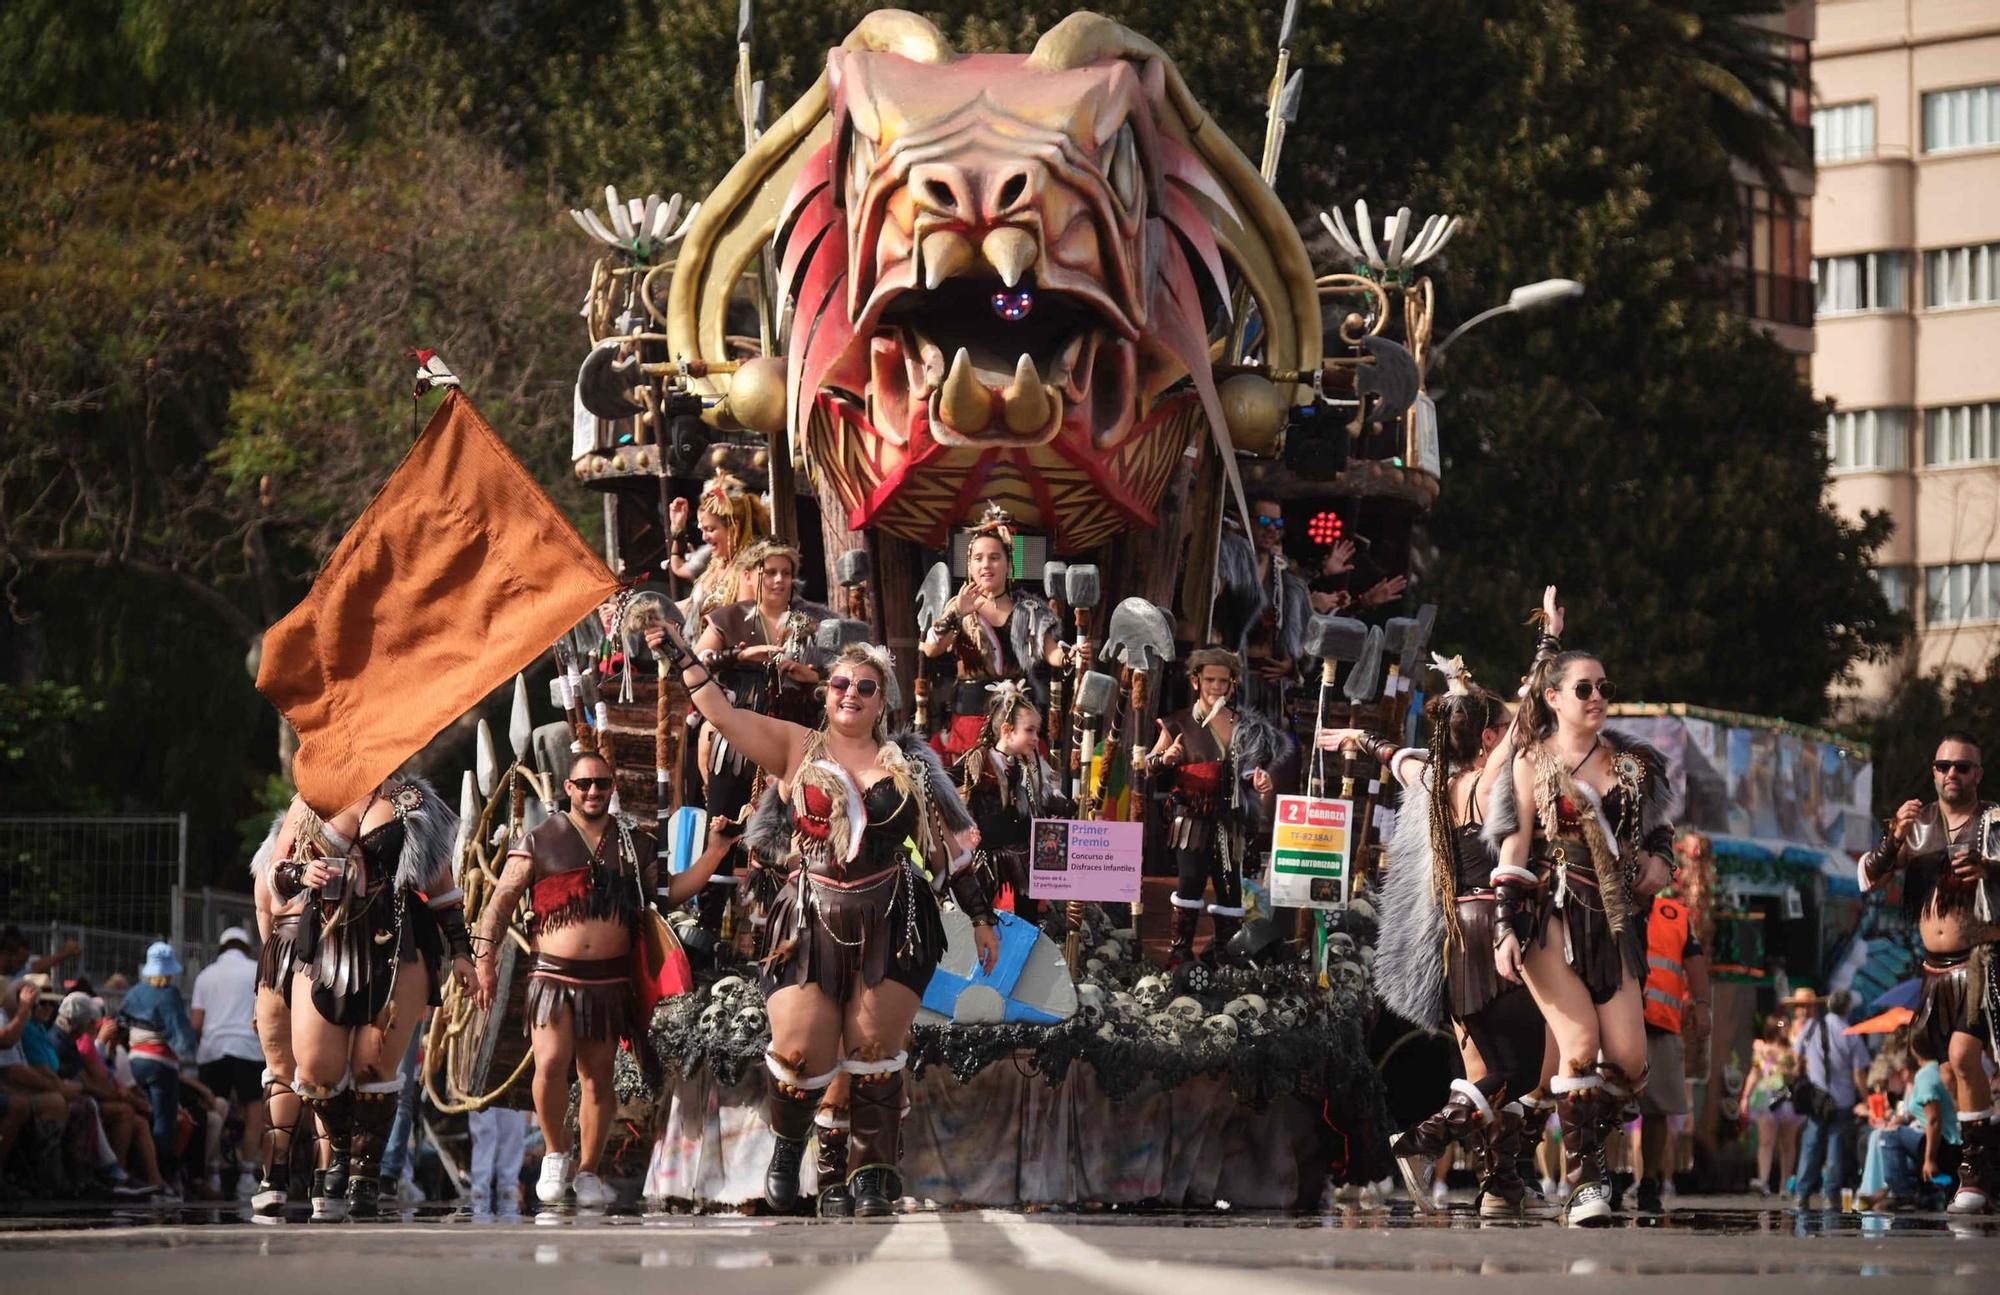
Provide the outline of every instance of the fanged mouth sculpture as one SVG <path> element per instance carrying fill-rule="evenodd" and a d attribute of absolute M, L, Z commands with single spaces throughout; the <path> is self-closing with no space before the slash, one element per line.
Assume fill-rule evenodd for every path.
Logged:
<path fill-rule="evenodd" d="M 1132 429 L 1136 407 L 1137 349 L 1091 301 L 1071 294 L 1038 290 L 1030 277 L 1011 287 L 993 274 L 946 278 L 931 290 L 898 293 L 888 300 L 870 342 L 870 422 L 891 437 L 924 426 L 940 445 L 1034 446 L 1050 442 L 1066 422 L 1087 435 L 1100 451 L 1116 447 Z"/>

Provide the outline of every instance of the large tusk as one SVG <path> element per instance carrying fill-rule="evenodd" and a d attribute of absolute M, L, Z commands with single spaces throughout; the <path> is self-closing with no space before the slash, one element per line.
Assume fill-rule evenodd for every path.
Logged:
<path fill-rule="evenodd" d="M 923 237 L 921 248 L 925 285 L 928 290 L 935 290 L 948 279 L 958 274 L 971 265 L 974 259 L 973 250 L 969 242 L 962 234 L 951 231 L 937 231 Z"/>
<path fill-rule="evenodd" d="M 1038 256 L 1036 241 L 1031 232 L 1016 226 L 1002 226 L 991 231 L 983 240 L 982 251 L 988 262 L 993 265 L 1005 285 L 1010 288 L 1016 287 L 1028 269 L 1033 266 Z"/>
<path fill-rule="evenodd" d="M 993 412 L 990 394 L 974 374 L 968 350 L 960 347 L 939 394 L 939 410 L 947 423 L 960 433 L 975 434 L 984 431 L 990 422 Z"/>
<path fill-rule="evenodd" d="M 1023 435 L 1039 431 L 1047 425 L 1051 406 L 1050 393 L 1041 380 L 1031 357 L 1024 352 L 1019 358 L 1014 379 L 1002 393 L 1004 420 L 1009 431 Z"/>

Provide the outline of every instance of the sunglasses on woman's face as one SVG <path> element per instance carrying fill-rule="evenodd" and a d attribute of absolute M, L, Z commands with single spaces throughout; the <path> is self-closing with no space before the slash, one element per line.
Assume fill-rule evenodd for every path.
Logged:
<path fill-rule="evenodd" d="M 1580 680 L 1573 685 L 1571 690 L 1576 698 L 1581 701 L 1588 701 L 1594 692 L 1606 702 L 1610 702 L 1615 694 L 1615 686 L 1607 679 L 1600 680 Z"/>
<path fill-rule="evenodd" d="M 569 779 L 570 785 L 581 791 L 586 792 L 601 790 L 607 791 L 611 790 L 615 781 L 609 777 L 585 777 Z"/>
<path fill-rule="evenodd" d="M 1934 771 L 1939 774 L 1955 773 L 1961 776 L 1967 776 L 1979 767 L 1975 762 L 1964 760 L 1936 760 L 1933 764 Z"/>
<path fill-rule="evenodd" d="M 864 699 L 875 696 L 880 686 L 877 681 L 872 679 L 853 679 L 843 676 L 834 676 L 828 680 L 828 688 L 836 695 L 843 694 L 851 687 L 857 696 Z"/>

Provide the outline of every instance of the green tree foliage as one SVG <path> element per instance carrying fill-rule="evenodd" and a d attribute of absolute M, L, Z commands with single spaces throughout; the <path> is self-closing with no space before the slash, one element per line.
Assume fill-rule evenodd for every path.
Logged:
<path fill-rule="evenodd" d="M 240 666 L 252 635 L 286 609 L 409 440 L 407 347 L 436 346 L 537 475 L 583 516 L 589 499 L 569 484 L 564 425 L 582 333 L 574 314 L 592 253 L 559 211 L 605 185 L 700 196 L 739 156 L 734 2 L 391 0 L 19 0 L 0 11 L 0 183 L 14 200 L 0 210 L 0 577 L 20 625 L 0 632 L 13 677 L 73 686 L 106 706 L 134 759 L 104 773 L 106 802 L 158 808 L 197 796 L 218 854 L 268 791 L 273 731 Z M 1467 227 L 1437 267 L 1444 328 L 1531 280 L 1562 274 L 1592 285 L 1582 305 L 1558 316 L 1497 322 L 1458 346 L 1439 370 L 1447 491 L 1431 524 L 1418 593 L 1444 606 L 1440 638 L 1502 681 L 1520 669 L 1520 615 L 1549 580 L 1564 586 L 1577 641 L 1598 648 L 1627 691 L 1816 721 L 1830 680 L 1899 633 L 1865 568 L 1884 525 L 1847 526 L 1825 508 L 1821 416 L 1789 358 L 1728 312 L 1723 277 L 1740 199 L 1731 156 L 1766 173 L 1789 158 L 1770 46 L 1741 24 L 1769 1 L 1303 0 L 1294 52 L 1307 87 L 1278 183 L 1326 271 L 1337 269 L 1312 213 L 1335 203 L 1460 213 Z M 1282 0 L 1115 0 L 1093 6 L 1162 44 L 1219 123 L 1255 153 Z M 752 60 L 774 116 L 792 102 L 870 3 L 761 4 Z M 1024 49 L 1071 5 L 920 4 L 962 50 Z"/>

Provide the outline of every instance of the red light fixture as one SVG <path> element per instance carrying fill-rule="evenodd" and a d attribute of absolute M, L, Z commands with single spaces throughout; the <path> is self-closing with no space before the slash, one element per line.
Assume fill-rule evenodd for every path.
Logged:
<path fill-rule="evenodd" d="M 1323 547 L 1329 547 L 1340 540 L 1344 533 L 1344 525 L 1338 513 L 1329 509 L 1314 515 L 1308 524 L 1307 531 L 1309 540 L 1314 544 Z"/>

